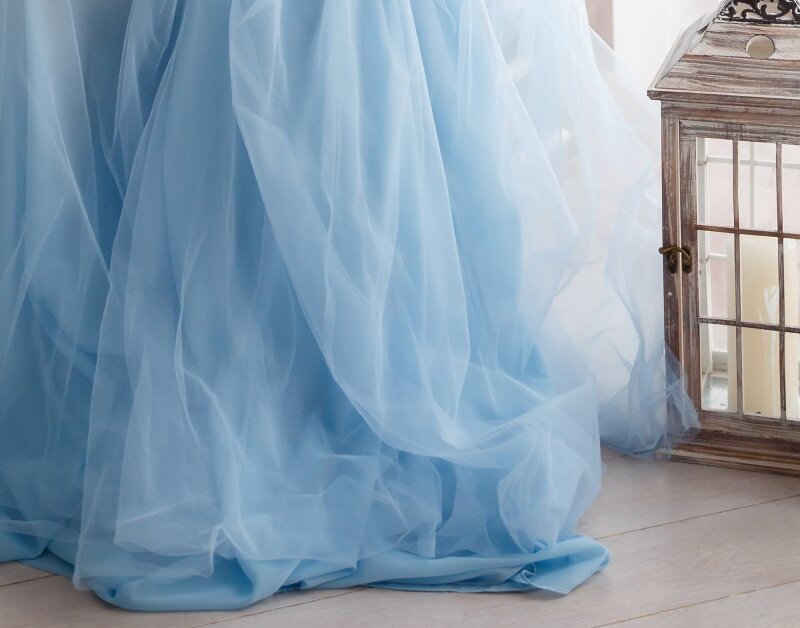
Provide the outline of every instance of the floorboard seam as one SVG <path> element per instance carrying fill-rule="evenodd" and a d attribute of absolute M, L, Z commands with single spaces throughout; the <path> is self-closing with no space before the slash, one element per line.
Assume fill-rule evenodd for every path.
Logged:
<path fill-rule="evenodd" d="M 651 525 L 636 529 L 595 537 L 599 541 L 616 537 L 675 524 L 707 517 L 765 505 L 800 498 L 800 493 L 789 496 L 751 504 L 744 506 L 740 506 L 688 517 L 671 521 Z"/>
<path fill-rule="evenodd" d="M 771 499 L 751 504 L 738 506 L 664 522 L 638 528 L 596 537 L 600 540 L 610 539 L 633 533 L 695 520 L 716 515 L 773 504 L 800 498 L 800 493 L 775 499 Z M 351 589 L 345 590 L 337 594 L 310 600 L 300 601 L 282 606 L 243 614 L 236 617 L 224 618 L 209 622 L 193 624 L 194 628 L 230 623 L 242 619 L 270 613 L 277 611 L 334 599 L 366 590 L 363 586 Z M 759 588 L 710 599 L 631 617 L 604 624 L 597 626 L 611 626 L 634 620 L 648 618 L 683 609 L 768 590 L 800 582 L 800 580 L 790 580 L 790 581 Z M 46 573 L 40 576 L 30 577 L 17 581 L 0 584 L 0 589 L 30 582 L 56 577 L 57 574 Z"/>
<path fill-rule="evenodd" d="M 734 593 L 728 595 L 701 601 L 689 604 L 681 605 L 676 607 L 642 615 L 635 616 L 608 623 L 596 625 L 592 628 L 606 628 L 610 626 L 618 625 L 635 620 L 649 618 L 680 610 L 715 602 L 760 592 L 793 584 L 800 583 L 800 580 L 792 580 L 751 590 Z"/>
<path fill-rule="evenodd" d="M 58 574 L 45 574 L 45 575 L 28 578 L 21 580 L 4 584 L 0 584 L 0 588 L 8 587 L 29 582 L 50 578 L 58 576 Z"/>
<path fill-rule="evenodd" d="M 312 600 L 303 601 L 288 605 L 256 612 L 244 614 L 234 618 L 224 619 L 207 623 L 193 625 L 193 628 L 202 628 L 208 626 L 223 624 L 232 622 L 246 618 L 283 610 L 333 599 L 341 597 L 365 590 L 364 588 L 360 587 L 346 590 L 338 594 Z"/>

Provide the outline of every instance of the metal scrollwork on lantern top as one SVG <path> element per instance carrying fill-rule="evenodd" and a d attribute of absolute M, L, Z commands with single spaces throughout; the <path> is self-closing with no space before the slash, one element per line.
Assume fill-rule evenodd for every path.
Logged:
<path fill-rule="evenodd" d="M 754 22 L 768 24 L 800 25 L 800 4 L 795 0 L 733 0 L 724 7 L 717 19 L 738 22 Z"/>

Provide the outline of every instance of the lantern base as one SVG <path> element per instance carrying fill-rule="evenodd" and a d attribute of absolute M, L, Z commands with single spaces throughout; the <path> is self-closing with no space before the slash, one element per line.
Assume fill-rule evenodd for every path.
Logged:
<path fill-rule="evenodd" d="M 753 471 L 758 471 L 800 477 L 800 444 L 783 440 L 738 435 L 711 429 L 705 429 L 690 443 L 677 447 L 671 451 L 671 456 L 664 452 L 662 457 L 668 457 L 674 461 Z"/>

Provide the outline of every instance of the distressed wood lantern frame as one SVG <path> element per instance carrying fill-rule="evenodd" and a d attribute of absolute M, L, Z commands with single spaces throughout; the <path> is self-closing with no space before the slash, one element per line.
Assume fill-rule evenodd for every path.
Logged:
<path fill-rule="evenodd" d="M 699 412 L 702 430 L 694 441 L 675 450 L 673 459 L 731 467 L 800 475 L 800 422 L 787 415 L 786 351 L 788 334 L 800 334 L 800 325 L 793 325 L 786 317 L 785 253 L 788 241 L 800 242 L 800 234 L 784 229 L 783 152 L 786 145 L 800 146 L 800 0 L 726 0 L 711 14 L 698 21 L 679 39 L 647 94 L 662 103 L 664 287 L 666 343 L 680 364 L 688 393 Z M 754 329 L 771 332 L 779 337 L 780 383 L 780 415 L 773 418 L 746 413 L 743 395 L 743 335 Z M 753 235 L 777 241 L 780 313 L 776 321 L 754 322 L 746 320 L 742 312 L 742 240 Z M 752 142 L 765 142 L 775 145 L 776 229 L 758 229 L 744 223 L 739 200 L 740 150 Z M 698 140 L 729 140 L 732 144 L 732 224 L 725 227 L 698 221 Z M 727 318 L 715 318 L 701 308 L 700 236 L 716 232 L 733 241 L 734 271 L 731 309 Z M 704 408 L 701 330 L 713 325 L 727 331 L 735 349 L 735 398 L 726 412 Z"/>

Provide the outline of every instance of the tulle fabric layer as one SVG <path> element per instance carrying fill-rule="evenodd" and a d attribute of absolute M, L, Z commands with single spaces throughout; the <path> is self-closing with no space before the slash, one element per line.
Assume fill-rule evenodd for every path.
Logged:
<path fill-rule="evenodd" d="M 607 563 L 605 548 L 572 532 L 600 488 L 599 439 L 630 453 L 649 452 L 682 436 L 696 420 L 677 380 L 665 371 L 658 248 L 660 218 L 656 118 L 588 29 L 582 4 L 497 0 L 288 1 L 0 0 L 0 190 L 0 432 L 0 560 L 26 559 L 63 573 L 117 605 L 142 609 L 235 608 L 285 589 L 365 584 L 423 589 L 569 591 Z"/>

